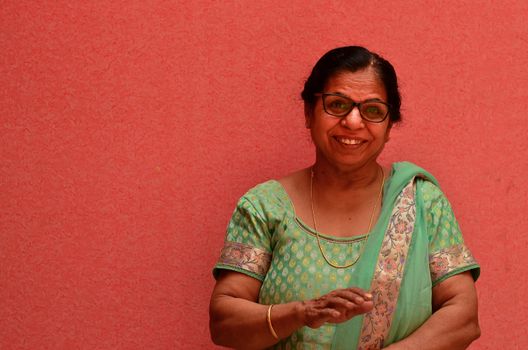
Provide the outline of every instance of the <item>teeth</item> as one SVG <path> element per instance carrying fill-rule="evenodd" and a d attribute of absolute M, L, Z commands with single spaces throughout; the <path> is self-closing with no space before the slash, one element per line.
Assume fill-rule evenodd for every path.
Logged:
<path fill-rule="evenodd" d="M 338 140 L 343 143 L 350 145 L 356 145 L 361 143 L 362 141 L 357 139 L 339 138 Z"/>

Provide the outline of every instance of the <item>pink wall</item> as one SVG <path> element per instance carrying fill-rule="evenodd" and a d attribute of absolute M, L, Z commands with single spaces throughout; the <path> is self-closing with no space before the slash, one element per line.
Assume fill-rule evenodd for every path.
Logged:
<path fill-rule="evenodd" d="M 310 164 L 314 155 L 303 121 L 299 92 L 314 61 L 328 49 L 344 44 L 362 44 L 389 57 L 400 74 L 405 122 L 395 130 L 382 158 L 385 163 L 408 159 L 425 167 L 438 177 L 453 205 L 467 241 L 483 268 L 478 285 L 483 336 L 470 349 L 520 349 L 528 346 L 526 294 L 528 269 L 527 115 L 528 111 L 528 6 L 526 1 L 450 1 L 342 2 L 270 1 L 255 4 L 249 1 L 156 2 L 120 1 L 78 2 L 63 1 L 43 2 L 4 1 L 0 8 L 0 336 L 1 349 L 210 349 L 207 304 L 213 283 L 210 271 L 222 245 L 225 227 L 238 197 L 254 184 Z"/>

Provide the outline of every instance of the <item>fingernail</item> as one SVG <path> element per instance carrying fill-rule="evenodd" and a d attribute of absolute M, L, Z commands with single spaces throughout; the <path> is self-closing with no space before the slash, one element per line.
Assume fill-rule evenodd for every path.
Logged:
<path fill-rule="evenodd" d="M 365 296 L 370 299 L 372 299 L 373 296 L 371 295 L 373 294 L 367 293 L 366 292 Z"/>

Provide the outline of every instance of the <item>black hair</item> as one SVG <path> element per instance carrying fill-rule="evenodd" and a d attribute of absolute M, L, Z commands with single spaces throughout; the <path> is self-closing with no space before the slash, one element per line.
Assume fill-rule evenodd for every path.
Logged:
<path fill-rule="evenodd" d="M 391 123 L 395 123 L 401 121 L 400 105 L 401 107 L 401 96 L 398 87 L 396 72 L 391 64 L 381 56 L 362 47 L 358 46 L 347 46 L 333 49 L 324 54 L 314 66 L 310 75 L 306 81 L 301 96 L 307 106 L 313 109 L 317 100 L 315 94 L 322 92 L 329 79 L 337 74 L 344 72 L 355 72 L 370 67 L 372 67 L 384 86 L 387 94 L 387 102 L 390 106 L 390 111 L 389 118 Z"/>

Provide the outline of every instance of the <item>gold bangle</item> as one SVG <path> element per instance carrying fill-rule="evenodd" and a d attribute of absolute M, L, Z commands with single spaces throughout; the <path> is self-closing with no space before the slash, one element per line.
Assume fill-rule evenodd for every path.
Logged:
<path fill-rule="evenodd" d="M 271 320 L 271 310 L 274 305 L 272 304 L 271 304 L 268 309 L 267 312 L 267 321 L 269 330 L 273 337 L 277 340 L 279 340 L 279 338 L 272 325 Z"/>

